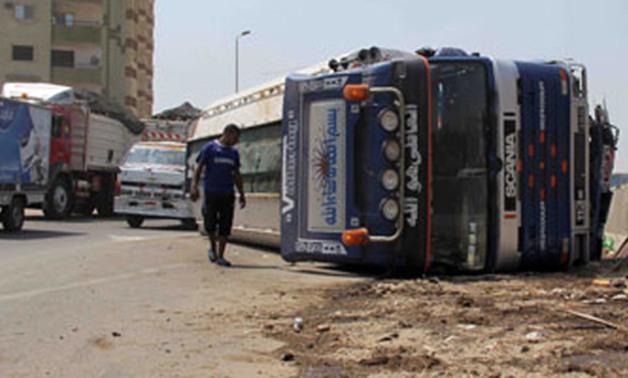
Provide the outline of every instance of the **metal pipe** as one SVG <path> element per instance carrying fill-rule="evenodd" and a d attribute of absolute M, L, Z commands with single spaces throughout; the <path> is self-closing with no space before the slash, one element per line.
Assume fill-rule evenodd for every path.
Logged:
<path fill-rule="evenodd" d="M 246 36 L 251 34 L 251 30 L 245 30 L 236 36 L 235 41 L 235 92 L 238 93 L 239 91 L 239 39 Z"/>

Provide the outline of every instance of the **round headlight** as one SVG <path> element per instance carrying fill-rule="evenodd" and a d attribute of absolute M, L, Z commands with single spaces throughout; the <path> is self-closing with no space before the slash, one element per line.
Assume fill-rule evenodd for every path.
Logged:
<path fill-rule="evenodd" d="M 383 129 L 389 132 L 394 132 L 399 126 L 399 117 L 395 111 L 389 109 L 385 109 L 380 112 L 379 117 L 379 123 Z"/>
<path fill-rule="evenodd" d="M 384 218 L 390 221 L 396 220 L 399 214 L 400 210 L 398 202 L 392 199 L 387 199 L 382 202 L 381 208 L 381 212 Z"/>
<path fill-rule="evenodd" d="M 390 139 L 385 142 L 383 146 L 383 152 L 386 159 L 391 162 L 395 162 L 399 160 L 402 152 L 400 143 L 394 139 Z"/>
<path fill-rule="evenodd" d="M 399 175 L 396 171 L 392 169 L 387 169 L 382 175 L 382 184 L 385 189 L 389 191 L 393 191 L 397 189 L 399 185 L 400 179 Z"/>

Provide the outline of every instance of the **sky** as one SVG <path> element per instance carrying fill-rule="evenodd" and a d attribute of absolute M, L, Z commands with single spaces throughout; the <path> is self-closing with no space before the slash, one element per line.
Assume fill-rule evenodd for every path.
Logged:
<path fill-rule="evenodd" d="M 432 47 L 453 46 L 501 59 L 536 60 L 573 59 L 587 66 L 590 103 L 606 102 L 612 123 L 619 127 L 625 140 L 620 139 L 620 147 L 616 162 L 616 171 L 628 172 L 628 0 L 528 0 L 524 1 L 494 0 L 457 1 L 453 0 L 426 1 L 420 0 L 318 0 L 307 2 L 299 0 L 242 0 L 220 1 L 194 0 L 156 0 L 154 112 L 177 106 L 187 100 L 198 108 L 205 108 L 216 100 L 235 93 L 235 39 L 243 30 L 250 30 L 251 34 L 239 40 L 239 86 L 241 90 L 350 51 L 373 46 L 395 48 L 411 52 L 426 45 Z"/>

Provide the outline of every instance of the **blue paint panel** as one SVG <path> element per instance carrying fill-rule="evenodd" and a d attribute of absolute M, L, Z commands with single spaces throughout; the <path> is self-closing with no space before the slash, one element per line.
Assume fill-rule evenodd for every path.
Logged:
<path fill-rule="evenodd" d="M 0 100 L 0 184 L 13 184 L 18 180 L 25 184 L 29 184 L 31 180 L 29 171 L 24 169 L 20 154 L 20 146 L 25 143 L 34 129 L 28 108 L 25 104 L 9 100 Z"/>
<path fill-rule="evenodd" d="M 321 159 L 320 164 L 323 170 L 329 161 L 325 150 L 321 156 L 309 156 L 310 148 L 308 137 L 319 125 L 308 125 L 308 110 L 311 104 L 320 104 L 327 101 L 342 100 L 342 91 L 345 83 L 361 83 L 361 75 L 354 72 L 319 77 L 293 76 L 287 77 L 282 127 L 283 149 L 283 171 L 281 216 L 282 220 L 282 255 L 287 261 L 310 260 L 318 260 L 338 262 L 355 262 L 361 258 L 359 248 L 355 247 L 342 247 L 340 243 L 340 232 L 330 232 L 316 231 L 308 225 L 308 196 L 309 170 L 318 164 L 311 159 Z M 336 208 L 343 207 L 346 216 L 338 222 L 348 225 L 357 215 L 355 200 L 351 194 L 355 191 L 353 174 L 355 161 L 351 153 L 342 156 L 346 159 L 346 169 L 333 174 L 345 183 L 345 200 L 338 204 Z M 351 104 L 345 103 L 344 113 L 347 119 L 338 120 L 339 124 L 346 122 L 346 128 L 340 131 L 347 142 L 346 151 L 352 151 L 355 128 L 358 121 L 358 114 L 351 113 Z M 330 246 L 336 249 L 330 251 Z M 340 253 L 342 249 L 346 254 Z"/>
<path fill-rule="evenodd" d="M 562 240 L 570 236 L 569 175 L 561 172 L 561 161 L 568 160 L 569 148 L 569 128 L 570 104 L 568 94 L 561 93 L 560 66 L 536 63 L 517 63 L 521 79 L 521 154 L 523 162 L 521 177 L 522 223 L 520 233 L 520 249 L 522 253 L 522 269 L 553 269 L 561 265 Z M 557 179 L 556 187 L 552 187 L 552 176 Z M 545 126 L 544 142 L 542 136 L 542 122 Z M 552 144 L 556 149 L 556 157 L 552 156 Z M 543 190 L 545 194 L 545 201 L 541 201 Z"/>
<path fill-rule="evenodd" d="M 382 186 L 381 176 L 386 169 L 399 167 L 386 161 L 382 151 L 386 139 L 399 137 L 386 132 L 379 124 L 379 113 L 386 109 L 398 110 L 393 94 L 384 93 L 373 94 L 367 103 L 344 101 L 342 91 L 345 84 L 365 83 L 372 87 L 396 87 L 403 91 L 406 103 L 418 110 L 417 125 L 414 132 L 419 140 L 422 157 L 413 157 L 418 162 L 427 160 L 427 136 L 429 132 L 425 126 L 428 114 L 426 73 L 423 61 L 417 58 L 403 63 L 403 75 L 394 75 L 398 62 L 385 62 L 356 70 L 315 77 L 291 76 L 287 78 L 284 100 L 284 115 L 282 124 L 283 158 L 281 253 L 284 259 L 291 261 L 307 260 L 414 267 L 423 271 L 427 241 L 426 225 L 428 210 L 426 194 L 407 189 L 408 204 L 417 204 L 419 212 L 398 241 L 389 243 L 371 243 L 365 246 L 341 246 L 341 230 L 326 231 L 312 226 L 312 213 L 319 210 L 309 202 L 307 186 L 312 183 L 308 172 L 315 156 L 310 156 L 311 135 L 318 135 L 314 128 L 319 126 L 308 124 L 317 119 L 308 115 L 313 106 L 339 100 L 346 104 L 346 170 L 341 173 L 346 180 L 346 229 L 366 227 L 371 235 L 392 235 L 395 231 L 395 224 L 383 218 L 380 211 L 382 200 L 386 198 L 398 198 L 398 193 L 388 193 Z M 321 245 L 337 245 L 347 254 L 330 253 L 317 249 Z M 426 162 L 416 178 L 426 188 L 427 174 Z M 343 87 L 325 88 L 325 82 L 341 81 Z M 409 161 L 412 149 L 408 148 L 404 152 Z"/>

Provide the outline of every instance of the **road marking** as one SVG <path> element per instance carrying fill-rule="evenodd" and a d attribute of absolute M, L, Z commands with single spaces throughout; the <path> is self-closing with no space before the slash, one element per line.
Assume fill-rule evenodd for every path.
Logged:
<path fill-rule="evenodd" d="M 131 236 L 113 235 L 109 235 L 109 237 L 112 241 L 117 242 L 129 242 L 142 241 L 150 239 L 152 239 L 148 237 L 138 236 Z"/>
<path fill-rule="evenodd" d="M 1 295 L 0 298 L 0 303 L 15 300 L 25 299 L 74 289 L 82 288 L 131 279 L 137 277 L 156 274 L 165 271 L 195 265 L 190 263 L 177 263 L 168 265 L 161 266 L 143 269 L 139 271 L 112 276 L 82 281 L 55 287 L 44 288 L 31 290 L 9 294 Z"/>

